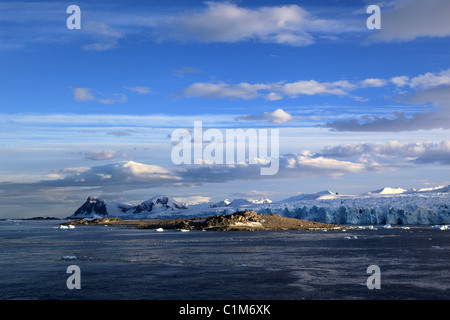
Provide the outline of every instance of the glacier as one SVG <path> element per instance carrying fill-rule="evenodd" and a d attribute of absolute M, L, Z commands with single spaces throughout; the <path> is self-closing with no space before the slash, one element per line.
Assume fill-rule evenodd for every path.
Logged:
<path fill-rule="evenodd" d="M 409 191 L 401 188 L 386 188 L 358 195 L 343 195 L 329 191 L 322 191 L 315 194 L 307 194 L 289 198 L 254 210 L 261 213 L 276 213 L 283 216 L 313 221 L 336 224 L 387 225 L 417 225 L 446 224 L 450 223 L 450 186 L 444 187 L 417 190 L 413 189 Z"/>
<path fill-rule="evenodd" d="M 281 203 L 277 205 L 259 209 L 263 213 L 277 213 L 283 216 L 307 220 L 336 224 L 355 224 L 370 225 L 374 224 L 407 225 L 419 225 L 446 224 L 450 223 L 450 198 L 448 193 L 441 195 L 420 195 L 403 195 L 383 197 L 350 198 L 309 200 L 286 203 Z"/>
<path fill-rule="evenodd" d="M 153 219 L 205 217 L 220 214 L 229 214 L 244 210 L 252 210 L 258 213 L 270 214 L 274 213 L 286 217 L 342 225 L 437 225 L 450 224 L 450 186 L 433 188 L 408 190 L 400 188 L 392 188 L 386 187 L 378 190 L 357 195 L 345 195 L 327 190 L 311 194 L 303 194 L 278 201 L 272 201 L 266 198 L 262 200 L 236 199 L 229 201 L 228 199 L 214 203 L 205 203 L 191 206 L 182 204 L 166 196 L 157 196 L 136 206 L 125 203 L 113 202 L 108 202 L 91 196 L 69 219 L 89 218 L 101 216 L 118 217 L 124 219 Z"/>

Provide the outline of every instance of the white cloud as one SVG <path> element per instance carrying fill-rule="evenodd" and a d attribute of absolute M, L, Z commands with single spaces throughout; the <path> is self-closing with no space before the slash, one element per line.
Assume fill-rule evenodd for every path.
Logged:
<path fill-rule="evenodd" d="M 74 88 L 73 91 L 74 96 L 75 100 L 80 101 L 86 101 L 95 100 L 95 98 L 92 93 L 92 89 L 88 88 Z"/>
<path fill-rule="evenodd" d="M 83 45 L 81 49 L 88 51 L 104 51 L 116 48 L 118 44 L 119 39 L 123 38 L 123 34 L 115 30 L 109 25 L 102 22 L 89 21 L 83 25 L 82 30 L 91 36 L 94 40 L 94 42 L 87 44 Z"/>
<path fill-rule="evenodd" d="M 256 41 L 283 44 L 293 46 L 304 46 L 312 44 L 314 41 L 310 31 L 319 31 L 330 30 L 337 22 L 330 20 L 318 19 L 302 8 L 296 5 L 290 5 L 267 7 L 261 7 L 253 9 L 240 7 L 235 4 L 228 2 L 221 3 L 217 2 L 206 2 L 207 8 L 201 12 L 197 12 L 178 15 L 170 19 L 170 25 L 161 21 L 159 28 L 168 28 L 169 35 L 180 40 L 193 39 L 204 42 L 235 42 L 252 40 Z"/>
<path fill-rule="evenodd" d="M 185 66 L 178 69 L 174 69 L 173 71 L 174 75 L 176 75 L 180 77 L 182 77 L 186 74 L 194 74 L 199 73 L 202 71 L 198 69 L 193 67 Z"/>
<path fill-rule="evenodd" d="M 198 195 L 199 196 L 178 197 L 174 197 L 174 201 L 175 200 L 181 203 L 189 205 L 193 205 L 210 202 L 211 201 L 211 197 L 202 196 Z"/>
<path fill-rule="evenodd" d="M 383 79 L 375 78 L 369 78 L 362 81 L 361 82 L 361 86 L 364 87 L 381 87 L 386 85 L 387 81 Z"/>
<path fill-rule="evenodd" d="M 75 88 L 73 89 L 72 90 L 74 95 L 74 99 L 78 101 L 97 101 L 103 104 L 108 104 L 123 103 L 127 102 L 127 98 L 125 94 L 114 94 L 109 97 L 100 99 L 97 100 L 97 99 L 94 95 L 91 88 Z"/>
<path fill-rule="evenodd" d="M 399 87 L 408 87 L 416 91 L 401 95 L 398 99 L 404 103 L 423 105 L 433 105 L 436 109 L 415 113 L 409 116 L 402 112 L 396 112 L 389 116 L 369 115 L 356 119 L 350 119 L 338 120 L 327 123 L 322 126 L 338 131 L 377 132 L 385 131 L 388 132 L 393 132 L 436 129 L 437 128 L 446 129 L 450 129 L 450 68 L 436 73 L 430 72 L 413 77 L 403 76 L 392 77 L 389 81 Z"/>
<path fill-rule="evenodd" d="M 296 97 L 299 95 L 312 95 L 321 94 L 342 95 L 347 95 L 347 90 L 351 90 L 356 88 L 356 86 L 347 81 L 325 82 L 321 83 L 312 79 L 307 81 L 299 81 L 291 83 L 287 83 L 280 88 L 283 93 L 291 97 Z"/>
<path fill-rule="evenodd" d="M 271 92 L 265 95 L 264 96 L 265 99 L 269 101 L 274 101 L 283 99 L 283 95 L 280 94 L 275 92 Z"/>
<path fill-rule="evenodd" d="M 142 86 L 139 86 L 135 87 L 123 87 L 126 89 L 130 91 L 135 92 L 142 95 L 143 94 L 147 94 L 151 92 L 151 89 L 148 87 Z"/>
<path fill-rule="evenodd" d="M 436 73 L 428 72 L 411 78 L 405 75 L 401 76 L 392 77 L 390 80 L 391 82 L 400 87 L 404 87 L 407 86 L 413 89 L 426 89 L 441 86 L 450 85 L 450 69 L 446 69 Z"/>
<path fill-rule="evenodd" d="M 368 167 L 362 163 L 356 163 L 348 161 L 342 161 L 334 159 L 326 158 L 320 156 L 318 157 L 314 157 L 310 155 L 298 155 L 296 156 L 292 156 L 288 159 L 289 161 L 289 168 L 292 169 L 294 168 L 299 169 L 307 169 L 313 171 L 315 170 L 327 175 L 334 176 L 339 176 L 344 174 L 353 173 L 359 173 L 368 171 Z"/>
<path fill-rule="evenodd" d="M 434 142 L 410 142 L 390 141 L 383 143 L 344 144 L 333 146 L 326 146 L 318 155 L 322 156 L 341 159 L 350 159 L 362 157 L 369 158 L 377 158 L 377 161 L 393 162 L 389 159 L 398 159 L 401 161 L 416 163 L 431 163 L 450 164 L 450 140 L 445 140 L 438 143 Z"/>
<path fill-rule="evenodd" d="M 261 83 L 252 84 L 243 82 L 236 84 L 228 84 L 223 82 L 217 83 L 195 82 L 180 92 L 187 97 L 218 98 L 241 99 L 247 100 L 254 99 L 261 97 L 271 101 L 279 100 L 285 97 L 295 98 L 301 95 L 333 95 L 344 96 L 349 94 L 349 91 L 357 89 L 358 85 L 345 80 L 330 82 L 319 82 L 315 80 L 302 80 L 294 82 L 278 82 L 265 84 Z"/>
<path fill-rule="evenodd" d="M 267 89 L 268 86 L 261 84 L 256 84 L 240 83 L 235 85 L 231 85 L 224 83 L 204 83 L 198 82 L 194 83 L 187 88 L 182 91 L 183 94 L 189 97 L 219 98 L 242 99 L 248 100 L 257 98 L 259 95 L 259 90 Z"/>
<path fill-rule="evenodd" d="M 450 69 L 446 69 L 436 74 L 434 73 L 428 72 L 424 74 L 411 78 L 408 84 L 411 88 L 426 89 L 434 87 L 445 85 L 450 85 Z"/>
<path fill-rule="evenodd" d="M 400 87 L 406 86 L 409 82 L 409 77 L 407 76 L 395 76 L 397 77 L 392 77 L 390 80 L 391 82 Z"/>
<path fill-rule="evenodd" d="M 278 109 L 272 112 L 265 112 L 261 114 L 253 115 L 243 115 L 236 118 L 238 120 L 250 120 L 248 121 L 257 120 L 267 120 L 272 123 L 276 124 L 280 124 L 288 122 L 293 120 L 293 116 L 282 109 Z"/>
<path fill-rule="evenodd" d="M 115 156 L 116 152 L 117 151 L 111 150 L 92 150 L 94 151 L 84 152 L 80 154 L 83 155 L 85 159 L 90 160 L 96 160 L 94 161 L 101 160 L 107 160 L 111 159 Z"/>
<path fill-rule="evenodd" d="M 54 170 L 54 172 L 58 173 L 73 174 L 79 174 L 90 170 L 90 167 L 75 167 L 73 168 L 67 168 Z"/>
<path fill-rule="evenodd" d="M 199 186 L 205 183 L 219 183 L 248 180 L 293 179 L 322 176 L 335 177 L 351 174 L 359 174 L 367 172 L 384 172 L 402 168 L 432 163 L 450 165 L 450 140 L 444 140 L 439 143 L 431 142 L 409 142 L 389 141 L 385 143 L 371 143 L 347 144 L 325 147 L 320 153 L 306 152 L 295 154 L 286 154 L 279 157 L 279 172 L 272 176 L 261 176 L 260 168 L 269 164 L 261 162 L 257 164 L 227 165 L 210 164 L 164 167 L 132 161 L 124 161 L 100 166 L 86 167 L 76 167 L 54 170 L 46 177 L 49 179 L 32 182 L 0 182 L 0 191 L 3 197 L 21 194 L 38 194 L 44 190 L 60 190 L 67 189 L 73 192 L 76 188 L 102 190 L 109 193 L 151 188 Z M 200 197 L 185 197 L 186 202 L 202 202 L 208 199 Z M 103 152 L 108 157 L 113 153 Z"/>
<path fill-rule="evenodd" d="M 98 101 L 103 104 L 110 104 L 123 103 L 127 102 L 127 98 L 125 94 L 117 94 L 112 97 L 103 99 L 99 99 Z"/>
<path fill-rule="evenodd" d="M 92 186 L 113 187 L 119 185 L 135 185 L 140 187 L 144 184 L 150 187 L 154 187 L 160 184 L 170 182 L 175 182 L 181 179 L 168 169 L 155 165 L 149 165 L 131 161 L 124 161 L 116 163 L 99 166 L 62 169 L 53 171 L 56 173 L 65 174 L 64 178 L 57 180 L 36 182 L 35 186 L 48 187 Z"/>

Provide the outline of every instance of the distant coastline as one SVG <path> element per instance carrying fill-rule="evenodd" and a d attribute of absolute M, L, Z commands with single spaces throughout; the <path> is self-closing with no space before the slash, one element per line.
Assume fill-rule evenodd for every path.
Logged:
<path fill-rule="evenodd" d="M 0 221 L 18 220 L 66 220 L 63 218 L 53 217 L 49 217 L 35 216 L 37 217 L 23 218 L 8 218 L 0 219 Z"/>

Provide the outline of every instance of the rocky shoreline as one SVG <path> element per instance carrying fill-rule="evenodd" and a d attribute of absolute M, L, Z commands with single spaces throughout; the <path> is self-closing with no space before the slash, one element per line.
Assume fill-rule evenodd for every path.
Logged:
<path fill-rule="evenodd" d="M 224 215 L 220 215 L 204 218 L 184 218 L 153 220 L 123 220 L 119 218 L 103 218 L 90 220 L 82 219 L 64 223 L 64 225 L 120 225 L 144 229 L 168 229 L 218 231 L 246 231 L 269 230 L 344 230 L 348 228 L 342 226 L 292 218 L 282 217 L 277 214 L 263 214 L 252 211 L 240 211 L 232 214 Z"/>

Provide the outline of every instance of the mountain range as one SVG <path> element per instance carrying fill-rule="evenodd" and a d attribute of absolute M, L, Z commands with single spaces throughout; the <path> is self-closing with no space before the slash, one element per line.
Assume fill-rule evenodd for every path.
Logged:
<path fill-rule="evenodd" d="M 69 218 L 103 217 L 107 216 L 114 217 L 124 217 L 122 218 L 132 217 L 141 219 L 147 217 L 150 213 L 154 213 L 172 211 L 187 210 L 186 206 L 164 195 L 159 195 L 143 202 L 138 205 L 134 206 L 127 203 L 113 202 L 107 202 L 97 197 L 88 197 L 85 203 L 79 208 Z"/>
<path fill-rule="evenodd" d="M 301 194 L 278 201 L 272 201 L 266 198 L 260 200 L 244 199 L 224 200 L 213 203 L 204 203 L 196 205 L 189 205 L 183 204 L 165 195 L 156 196 L 137 205 L 118 202 L 108 202 L 97 197 L 88 197 L 85 203 L 72 214 L 69 219 L 108 217 L 118 217 L 124 219 L 144 219 L 209 216 L 217 214 L 227 214 L 242 210 L 251 210 L 262 213 L 275 213 L 285 216 L 320 222 L 339 224 L 378 224 L 382 223 L 401 224 L 413 224 L 450 223 L 450 184 L 449 186 L 408 190 L 396 187 L 386 187 L 376 190 L 356 195 L 347 195 L 326 190 L 311 194 Z"/>

